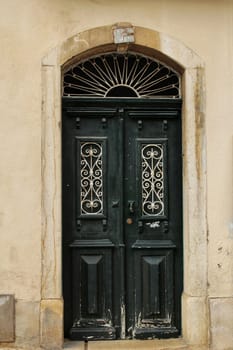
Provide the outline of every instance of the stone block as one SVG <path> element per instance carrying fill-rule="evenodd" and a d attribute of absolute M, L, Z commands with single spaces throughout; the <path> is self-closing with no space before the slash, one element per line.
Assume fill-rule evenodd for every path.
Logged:
<path fill-rule="evenodd" d="M 233 298 L 214 298 L 210 300 L 209 304 L 210 306 L 210 320 L 211 326 L 210 324 L 211 350 L 233 350 Z"/>
<path fill-rule="evenodd" d="M 17 346 L 20 346 L 33 348 L 39 345 L 39 309 L 40 303 L 35 301 L 17 300 L 16 305 L 16 342 Z"/>
<path fill-rule="evenodd" d="M 60 299 L 49 299 L 41 301 L 41 318 L 40 316 L 41 324 L 40 334 L 41 340 L 41 346 L 46 349 L 51 350 L 58 350 L 62 348 L 63 344 L 63 301 Z"/>
<path fill-rule="evenodd" d="M 15 337 L 15 322 L 14 317 L 15 319 L 14 304 L 14 296 L 12 295 L 0 295 L 0 342 L 13 342 Z"/>
<path fill-rule="evenodd" d="M 206 297 L 193 297 L 183 293 L 182 300 L 182 321 L 183 319 L 182 325 L 183 327 L 182 332 L 184 339 L 188 344 L 193 345 L 202 346 L 208 344 L 208 322 L 206 302 Z"/>
<path fill-rule="evenodd" d="M 187 346 L 182 339 L 159 339 L 161 340 L 156 339 L 150 340 L 149 339 L 144 341 L 140 340 L 126 340 L 104 341 L 88 341 L 88 350 L 110 350 L 108 349 L 115 350 L 189 350 Z"/>

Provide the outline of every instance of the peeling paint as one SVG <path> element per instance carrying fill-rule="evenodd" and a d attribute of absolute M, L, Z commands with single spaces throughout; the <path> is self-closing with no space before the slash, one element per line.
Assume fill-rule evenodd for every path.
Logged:
<path fill-rule="evenodd" d="M 122 300 L 121 305 L 121 339 L 125 339 L 126 335 L 125 333 L 126 325 L 125 316 L 126 318 L 125 311 L 125 305 Z"/>
<path fill-rule="evenodd" d="M 151 228 L 159 228 L 160 226 L 160 221 L 154 221 L 156 222 L 146 223 L 147 227 L 148 226 Z"/>

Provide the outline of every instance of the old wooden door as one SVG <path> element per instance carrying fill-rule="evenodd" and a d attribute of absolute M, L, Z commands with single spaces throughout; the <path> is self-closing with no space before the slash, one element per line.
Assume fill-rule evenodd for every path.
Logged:
<path fill-rule="evenodd" d="M 65 335 L 73 339 L 117 339 L 132 338 L 175 337 L 180 334 L 180 306 L 182 287 L 182 169 L 180 100 L 108 99 L 75 99 L 63 98 L 63 270 L 63 280 L 65 315 Z"/>

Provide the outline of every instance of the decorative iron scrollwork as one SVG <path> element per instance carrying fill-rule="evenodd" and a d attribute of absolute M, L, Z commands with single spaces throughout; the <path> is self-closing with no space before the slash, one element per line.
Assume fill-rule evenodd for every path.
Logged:
<path fill-rule="evenodd" d="M 101 143 L 93 142 L 81 142 L 80 156 L 81 162 L 81 172 L 80 170 L 81 178 L 80 184 L 81 186 L 80 194 L 81 200 L 81 215 L 96 215 L 103 214 L 103 178 L 102 159 L 102 155 L 103 151 Z"/>
<path fill-rule="evenodd" d="M 126 97 L 133 98 L 137 97 L 144 98 L 181 98 L 180 75 L 176 71 L 155 59 L 131 52 L 123 53 L 118 53 L 114 52 L 92 57 L 81 61 L 72 67 L 64 73 L 63 88 L 63 96 L 96 97 Z"/>
<path fill-rule="evenodd" d="M 148 144 L 142 146 L 141 152 L 142 168 L 142 214 L 146 216 L 159 216 L 164 215 L 164 158 L 163 160 L 164 153 L 163 144 Z"/>

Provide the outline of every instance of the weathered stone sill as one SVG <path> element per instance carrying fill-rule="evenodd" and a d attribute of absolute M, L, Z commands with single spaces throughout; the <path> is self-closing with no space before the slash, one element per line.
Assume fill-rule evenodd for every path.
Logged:
<path fill-rule="evenodd" d="M 64 346 L 64 350 L 125 350 L 208 350 L 208 347 L 204 346 L 190 346 L 185 343 L 182 339 L 167 339 L 165 340 L 127 340 L 105 341 L 91 341 L 85 344 L 84 342 L 78 341 L 65 341 Z"/>

